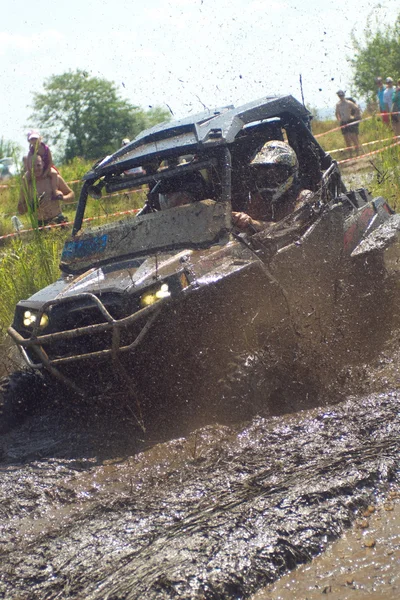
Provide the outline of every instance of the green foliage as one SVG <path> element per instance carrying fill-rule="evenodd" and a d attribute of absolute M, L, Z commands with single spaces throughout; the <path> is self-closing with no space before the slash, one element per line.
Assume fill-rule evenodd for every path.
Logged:
<path fill-rule="evenodd" d="M 36 231 L 30 241 L 14 238 L 7 248 L 2 252 L 0 260 L 0 288 L 2 292 L 2 301 L 0 305 L 0 331 L 4 333 L 5 328 L 11 323 L 16 303 L 22 299 L 27 298 L 40 289 L 55 281 L 59 275 L 59 258 L 65 235 L 62 231 L 52 231 L 45 234 Z"/>
<path fill-rule="evenodd" d="M 2 136 L 0 139 L 0 158 L 9 157 L 14 157 L 18 164 L 18 157 L 21 153 L 21 147 L 17 144 L 9 140 L 5 140 Z"/>
<path fill-rule="evenodd" d="M 66 162 L 59 167 L 60 172 L 63 178 L 67 182 L 81 180 L 85 173 L 91 169 L 93 163 L 80 157 L 75 157 L 67 162 Z"/>
<path fill-rule="evenodd" d="M 352 37 L 352 42 L 354 51 L 353 56 L 349 61 L 353 69 L 354 75 L 352 90 L 354 89 L 358 96 L 367 99 L 373 99 L 376 93 L 375 78 L 380 75 L 383 78 L 390 76 L 395 80 L 400 77 L 400 14 L 393 25 L 381 25 L 372 23 L 372 18 L 368 19 L 363 35 L 363 39 L 357 40 L 353 32 Z"/>
<path fill-rule="evenodd" d="M 77 156 L 94 160 L 114 152 L 120 147 L 123 137 L 133 138 L 142 130 L 156 122 L 168 119 L 169 115 L 166 110 L 156 107 L 146 112 L 121 98 L 115 84 L 104 79 L 89 76 L 86 71 L 79 70 L 58 75 L 53 75 L 43 83 L 44 93 L 34 93 L 32 119 L 47 133 L 49 142 L 65 144 L 65 160 L 70 160 Z"/>

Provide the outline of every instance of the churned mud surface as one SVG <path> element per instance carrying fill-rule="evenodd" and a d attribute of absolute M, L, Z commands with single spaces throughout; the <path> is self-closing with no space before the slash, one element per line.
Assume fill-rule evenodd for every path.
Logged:
<path fill-rule="evenodd" d="M 365 598 L 379 600 L 394 600 L 400 597 L 400 493 L 398 488 L 390 490 L 383 501 L 379 500 L 366 508 L 348 531 L 337 541 L 330 545 L 326 551 L 310 563 L 300 566 L 296 570 L 285 575 L 274 584 L 268 585 L 253 596 L 252 600 L 281 600 L 298 599 L 317 600 L 327 593 L 330 600 L 356 600 Z"/>
<path fill-rule="evenodd" d="M 210 598 L 305 599 L 338 592 L 333 598 L 354 598 L 345 594 L 361 587 L 360 576 L 346 564 L 346 553 L 376 553 L 364 571 L 377 576 L 367 591 L 381 593 L 370 598 L 399 598 L 399 577 L 385 576 L 385 569 L 400 558 L 398 500 L 393 488 L 399 480 L 400 398 L 398 338 L 396 334 L 375 364 L 346 375 L 359 383 L 356 394 L 337 404 L 277 417 L 257 417 L 236 427 L 214 425 L 195 431 L 185 438 L 161 442 L 142 438 L 122 413 L 103 417 L 60 408 L 31 418 L 22 427 L 0 438 L 1 459 L 0 498 L 0 598 L 14 599 L 73 598 L 97 599 Z M 395 519 L 383 534 L 375 533 L 374 520 L 379 516 L 384 520 Z M 316 570 L 317 561 L 330 555 L 331 564 Z M 348 541 L 351 533 L 356 536 L 354 542 Z M 383 508 L 390 503 L 393 511 Z M 381 564 L 379 574 L 374 565 Z"/>

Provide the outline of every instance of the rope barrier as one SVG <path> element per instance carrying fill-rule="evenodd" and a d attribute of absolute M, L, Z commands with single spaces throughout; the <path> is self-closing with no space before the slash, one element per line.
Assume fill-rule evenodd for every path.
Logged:
<path fill-rule="evenodd" d="M 346 125 L 338 126 L 332 129 L 322 133 L 316 134 L 313 136 L 317 139 L 325 135 L 327 135 L 333 132 L 339 131 L 349 126 L 361 123 L 361 121 L 366 121 L 373 118 L 372 115 L 371 117 L 367 117 L 347 124 Z"/>
<path fill-rule="evenodd" d="M 360 144 L 359 148 L 360 147 L 376 144 L 392 140 L 397 138 L 400 136 L 391 136 L 391 137 L 378 140 L 371 141 Z M 342 152 L 356 148 L 355 146 L 348 146 L 350 147 L 338 148 L 340 149 L 329 150 L 329 154 L 333 154 L 338 152 Z M 386 146 L 381 149 L 383 150 L 389 147 L 390 146 Z"/>
<path fill-rule="evenodd" d="M 356 157 L 352 157 L 338 161 L 336 162 L 339 164 L 347 163 L 348 162 L 357 160 L 368 157 L 369 156 L 375 155 L 388 149 L 398 145 L 400 144 L 400 140 L 398 138 L 398 141 L 397 141 L 392 144 L 366 154 L 357 156 Z M 354 145 L 353 147 L 349 147 L 349 149 L 351 149 L 355 148 Z M 398 135 L 397 138 L 399 137 Z"/>
<path fill-rule="evenodd" d="M 399 115 L 400 113 L 400 112 L 393 112 L 389 113 L 377 113 L 374 115 L 360 119 L 360 120 L 349 123 L 345 125 L 339 126 L 325 132 L 319 133 L 320 134 L 316 134 L 313 136 L 317 139 L 325 135 L 327 135 L 333 132 L 339 131 L 347 127 L 367 121 L 374 118 L 378 116 L 382 116 L 387 115 L 385 116 Z"/>
<path fill-rule="evenodd" d="M 13 237 L 20 236 L 20 234 L 25 233 L 31 232 L 36 230 L 45 230 L 55 228 L 63 228 L 73 224 L 73 221 L 67 221 L 62 223 L 49 224 L 35 228 L 22 229 L 17 232 L 7 234 L 0 236 L 0 240 Z M 95 220 L 107 218 L 117 216 L 121 216 L 129 214 L 133 214 L 137 213 L 141 209 L 132 209 L 125 211 L 121 211 L 114 213 L 106 215 L 101 215 L 94 217 L 88 217 L 82 220 L 84 222 L 89 222 Z"/>

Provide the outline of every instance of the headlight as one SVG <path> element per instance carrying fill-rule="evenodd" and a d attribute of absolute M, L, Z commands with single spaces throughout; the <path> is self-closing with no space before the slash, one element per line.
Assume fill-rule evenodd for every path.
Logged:
<path fill-rule="evenodd" d="M 33 327 L 36 321 L 38 312 L 36 313 L 28 310 L 24 312 L 23 317 L 23 323 L 25 327 Z M 43 313 L 39 325 L 40 329 L 43 329 L 47 327 L 49 323 L 49 318 L 47 314 Z"/>
<path fill-rule="evenodd" d="M 141 296 L 140 301 L 141 306 L 144 307 L 149 306 L 160 300 L 171 296 L 169 289 L 168 283 L 163 283 L 158 289 L 154 289 L 150 292 L 148 292 Z"/>

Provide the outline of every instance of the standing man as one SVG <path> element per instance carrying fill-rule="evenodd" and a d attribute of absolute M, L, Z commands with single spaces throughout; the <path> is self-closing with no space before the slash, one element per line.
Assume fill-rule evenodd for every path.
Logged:
<path fill-rule="evenodd" d="M 28 177 L 27 173 L 23 176 L 22 181 L 18 206 L 18 211 L 21 215 L 29 212 L 33 212 L 37 218 L 39 226 L 51 224 L 63 223 L 67 221 L 62 213 L 61 202 L 72 202 L 75 196 L 73 191 L 66 183 L 61 176 L 57 173 L 57 189 L 55 194 L 52 189 L 52 181 L 49 175 L 44 176 L 44 167 L 42 157 L 38 155 L 35 157 L 33 178 Z"/>
<path fill-rule="evenodd" d="M 345 142 L 347 148 L 355 146 L 357 153 L 359 149 L 359 137 L 358 139 L 359 126 L 358 122 L 354 123 L 360 119 L 360 109 L 355 103 L 345 98 L 345 93 L 342 89 L 337 92 L 340 101 L 336 105 L 335 115 L 342 128 L 342 132 Z"/>
<path fill-rule="evenodd" d="M 391 114 L 393 107 L 393 97 L 395 90 L 393 84 L 393 80 L 391 77 L 387 77 L 386 82 L 386 88 L 383 95 L 385 110 L 389 113 L 388 116 L 389 122 L 392 126 L 393 129 L 393 124 L 391 116 Z"/>
<path fill-rule="evenodd" d="M 385 89 L 383 82 L 382 77 L 377 77 L 375 81 L 377 88 L 377 100 L 380 113 L 382 117 L 382 122 L 389 125 L 389 117 L 387 109 L 385 107 L 384 95 Z"/>
<path fill-rule="evenodd" d="M 394 93 L 393 84 L 393 80 L 391 77 L 387 77 L 386 82 L 386 89 L 384 90 L 383 97 L 385 109 L 389 114 L 392 110 L 393 100 L 393 91 Z"/>

